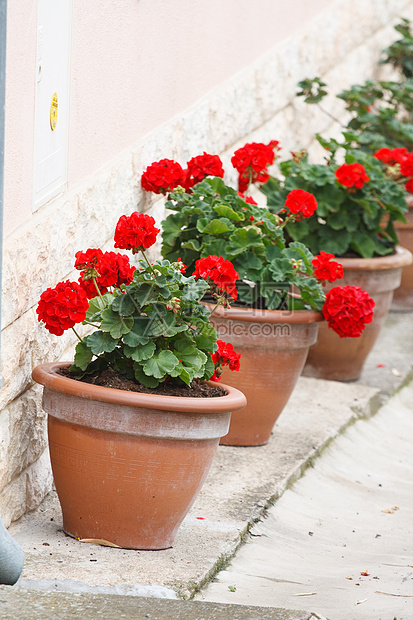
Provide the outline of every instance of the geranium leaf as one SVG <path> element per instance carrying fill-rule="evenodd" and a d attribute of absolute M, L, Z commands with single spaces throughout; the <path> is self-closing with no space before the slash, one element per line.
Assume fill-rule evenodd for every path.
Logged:
<path fill-rule="evenodd" d="M 136 303 L 133 298 L 129 293 L 124 293 L 126 294 L 121 294 L 113 300 L 112 305 L 112 309 L 116 312 L 121 316 L 129 316 L 133 314 L 137 309 Z"/>
<path fill-rule="evenodd" d="M 151 388 L 155 388 L 159 385 L 160 381 L 152 376 L 147 376 L 144 372 L 141 365 L 138 363 L 134 363 L 134 371 L 135 377 L 138 382 L 146 387 Z"/>
<path fill-rule="evenodd" d="M 98 355 L 105 352 L 109 353 L 113 351 L 117 346 L 118 340 L 113 338 L 109 333 L 98 330 L 86 337 L 84 340 L 94 355 Z"/>
<path fill-rule="evenodd" d="M 170 374 L 179 363 L 179 359 L 174 355 L 172 351 L 167 350 L 163 350 L 146 361 L 142 367 L 144 372 L 147 376 L 151 376 L 160 379 Z"/>
<path fill-rule="evenodd" d="M 105 309 L 102 313 L 102 318 L 101 327 L 102 331 L 109 332 L 112 337 L 118 339 L 123 335 L 128 333 L 131 329 L 134 323 L 133 317 L 121 317 L 120 315 L 113 311 L 111 307 Z"/>
<path fill-rule="evenodd" d="M 217 205 L 213 207 L 213 210 L 219 215 L 223 217 L 229 218 L 231 220 L 237 221 L 241 221 L 245 220 L 245 218 L 244 214 L 240 213 L 238 213 L 233 209 L 227 205 L 221 204 L 222 205 Z"/>
<path fill-rule="evenodd" d="M 128 347 L 127 344 L 124 348 L 124 352 L 127 357 L 132 359 L 137 362 L 145 361 L 151 357 L 154 353 L 156 349 L 156 345 L 153 341 L 149 341 L 149 342 L 143 345 L 138 345 L 135 347 Z"/>
<path fill-rule="evenodd" d="M 92 359 L 93 355 L 92 351 L 87 345 L 82 342 L 79 342 L 76 347 L 74 361 L 75 366 L 79 368 L 84 371 L 87 367 Z"/>

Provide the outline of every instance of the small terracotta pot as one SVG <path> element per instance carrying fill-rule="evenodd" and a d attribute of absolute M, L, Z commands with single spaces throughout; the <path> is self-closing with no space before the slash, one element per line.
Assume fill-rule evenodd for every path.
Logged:
<path fill-rule="evenodd" d="M 344 278 L 333 283 L 327 283 L 326 291 L 337 286 L 353 285 L 367 291 L 375 302 L 373 322 L 367 325 L 361 336 L 357 338 L 340 338 L 326 323 L 320 326 L 317 343 L 310 348 L 303 375 L 311 377 L 342 381 L 350 381 L 358 379 L 361 373 L 365 360 L 373 347 L 387 316 L 392 300 L 394 291 L 400 284 L 402 268 L 412 263 L 412 254 L 404 248 L 397 246 L 395 255 L 373 258 L 338 258 L 334 259 L 343 265 Z"/>
<path fill-rule="evenodd" d="M 33 379 L 43 385 L 43 408 L 48 414 L 49 447 L 56 490 L 62 507 L 64 531 L 75 538 L 104 540 L 121 547 L 135 549 L 163 549 L 171 546 L 179 526 L 196 498 L 207 475 L 220 439 L 228 430 L 231 412 L 245 406 L 245 396 L 236 389 L 223 385 L 227 392 L 226 396 L 211 398 L 171 397 L 153 394 L 143 394 L 87 384 L 57 374 L 57 369 L 70 364 L 51 363 L 38 366 L 33 370 Z"/>
<path fill-rule="evenodd" d="M 413 264 L 405 266 L 402 270 L 400 287 L 395 290 L 393 300 L 393 308 L 401 310 L 413 310 Z M 405 216 L 407 221 L 406 223 L 396 222 L 394 224 L 400 245 L 407 249 L 413 253 L 413 195 L 410 195 L 407 199 L 409 210 Z"/>
<path fill-rule="evenodd" d="M 268 442 L 273 427 L 289 398 L 302 371 L 310 345 L 316 341 L 319 322 L 323 320 L 322 314 L 315 311 L 286 311 L 260 310 L 245 308 L 233 308 L 225 310 L 220 307 L 213 314 L 211 321 L 218 333 L 218 338 L 231 343 L 236 351 L 241 353 L 241 366 L 239 371 L 230 371 L 224 368 L 223 381 L 240 389 L 247 396 L 247 407 L 232 416 L 228 434 L 220 440 L 222 444 L 237 446 L 258 446 Z"/>

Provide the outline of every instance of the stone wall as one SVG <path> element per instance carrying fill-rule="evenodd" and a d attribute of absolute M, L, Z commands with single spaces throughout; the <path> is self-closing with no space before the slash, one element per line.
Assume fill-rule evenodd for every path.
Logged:
<path fill-rule="evenodd" d="M 392 26 L 400 16 L 413 17 L 413 0 L 335 0 L 330 7 L 297 34 L 287 39 L 253 64 L 212 91 L 195 105 L 148 135 L 131 149 L 119 155 L 80 186 L 71 189 L 35 213 L 29 222 L 12 233 L 4 242 L 2 330 L 2 368 L 3 386 L 0 392 L 0 513 L 6 525 L 37 506 L 51 487 L 52 481 L 47 452 L 46 417 L 41 408 L 41 390 L 31 381 L 31 370 L 36 364 L 57 359 L 70 359 L 74 343 L 72 333 L 66 333 L 59 338 L 51 335 L 37 322 L 35 310 L 41 291 L 66 278 L 77 279 L 78 275 L 73 269 L 74 252 L 89 247 L 112 249 L 111 240 L 118 217 L 136 210 L 150 212 L 159 224 L 163 216 L 163 204 L 144 194 L 140 187 L 140 175 L 147 165 L 164 157 L 171 157 L 183 164 L 191 157 L 204 151 L 221 154 L 229 183 L 235 182 L 235 173 L 231 171 L 230 158 L 234 150 L 248 141 L 279 140 L 285 152 L 311 147 L 315 131 L 330 135 L 336 130 L 329 118 L 313 106 L 307 106 L 295 96 L 297 82 L 306 77 L 321 76 L 333 93 L 375 76 L 380 51 L 396 37 Z M 344 116 L 339 100 L 331 98 L 323 104 L 337 116 Z"/>

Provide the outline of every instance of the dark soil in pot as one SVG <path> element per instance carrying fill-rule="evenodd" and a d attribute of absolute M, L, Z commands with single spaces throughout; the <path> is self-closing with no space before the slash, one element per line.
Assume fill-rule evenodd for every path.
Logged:
<path fill-rule="evenodd" d="M 58 372 L 63 376 L 84 382 L 105 387 L 143 393 L 182 397 L 194 397 L 199 398 L 224 396 L 226 393 L 225 389 L 218 385 L 214 386 L 194 380 L 190 387 L 173 381 L 168 381 L 161 384 L 156 388 L 149 388 L 133 381 L 109 368 L 105 370 L 86 375 L 78 380 L 68 368 L 63 368 Z"/>

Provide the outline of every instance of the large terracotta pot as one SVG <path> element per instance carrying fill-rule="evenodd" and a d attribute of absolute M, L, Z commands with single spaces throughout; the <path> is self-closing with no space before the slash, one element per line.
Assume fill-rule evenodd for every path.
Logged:
<path fill-rule="evenodd" d="M 341 338 L 324 323 L 320 328 L 317 343 L 310 348 L 303 375 L 311 377 L 342 381 L 349 381 L 358 379 L 362 371 L 363 365 L 379 334 L 388 313 L 392 300 L 394 291 L 400 284 L 402 268 L 412 263 L 412 254 L 404 248 L 397 246 L 395 254 L 389 256 L 373 258 L 336 258 L 343 266 L 344 276 L 341 280 L 327 284 L 326 290 L 339 286 L 353 285 L 367 291 L 375 302 L 373 322 L 366 325 L 365 330 L 359 338 Z"/>
<path fill-rule="evenodd" d="M 413 264 L 405 266 L 402 270 L 400 287 L 394 291 L 393 306 L 395 309 L 406 310 L 413 309 Z M 413 253 L 413 196 L 409 196 L 407 200 L 409 209 L 408 213 L 405 215 L 407 223 L 395 222 L 394 224 L 400 245 Z"/>
<path fill-rule="evenodd" d="M 223 309 L 219 307 L 210 319 L 218 333 L 219 338 L 232 344 L 237 352 L 241 353 L 241 369 L 235 372 L 224 369 L 223 381 L 240 389 L 247 396 L 247 406 L 232 417 L 228 434 L 221 439 L 221 444 L 237 446 L 258 446 L 268 442 L 274 425 L 290 396 L 302 371 L 310 345 L 316 341 L 319 322 L 323 320 L 322 313 L 302 310 L 293 312 L 239 308 Z"/>
<path fill-rule="evenodd" d="M 96 386 L 74 380 L 57 374 L 57 370 L 65 364 L 51 363 L 38 366 L 33 370 L 33 379 L 43 385 L 43 406 L 48 415 L 49 446 L 54 479 L 63 514 L 63 530 L 78 539 L 102 539 L 121 547 L 135 549 L 163 549 L 171 546 L 179 526 L 193 503 L 207 475 L 220 439 L 228 430 L 231 412 L 245 406 L 245 396 L 236 389 L 223 385 L 227 392 L 225 396 L 213 398 L 184 398 L 138 393 Z"/>

